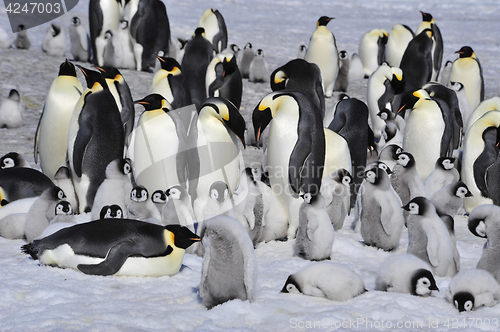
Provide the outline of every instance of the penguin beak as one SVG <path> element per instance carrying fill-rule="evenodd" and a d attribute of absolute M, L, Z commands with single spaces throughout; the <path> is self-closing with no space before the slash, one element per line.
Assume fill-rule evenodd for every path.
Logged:
<path fill-rule="evenodd" d="M 473 195 L 469 190 L 465 195 L 465 197 L 473 197 Z"/>
<path fill-rule="evenodd" d="M 401 112 L 405 109 L 406 105 L 406 104 L 402 106 L 401 107 L 398 111 L 397 113 L 399 114 Z"/>
<path fill-rule="evenodd" d="M 430 290 L 439 291 L 439 287 L 438 289 L 437 285 L 431 285 L 429 288 Z"/>
<path fill-rule="evenodd" d="M 403 209 L 407 211 L 409 211 L 410 210 L 409 205 L 410 204 L 405 204 L 407 205 L 402 206 Z"/>

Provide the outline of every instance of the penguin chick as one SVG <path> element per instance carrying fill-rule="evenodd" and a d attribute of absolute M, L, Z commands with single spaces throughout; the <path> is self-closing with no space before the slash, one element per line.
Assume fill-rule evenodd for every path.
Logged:
<path fill-rule="evenodd" d="M 263 51 L 262 49 L 258 49 L 255 56 L 250 64 L 249 71 L 249 81 L 255 83 L 262 83 L 269 82 L 269 72 L 267 64 L 265 60 Z"/>
<path fill-rule="evenodd" d="M 424 187 L 416 166 L 415 160 L 412 154 L 403 151 L 403 152 L 396 154 L 396 164 L 391 175 L 391 184 L 394 189 L 401 199 L 402 203 L 405 204 L 415 197 L 420 196 L 425 196 Z"/>
<path fill-rule="evenodd" d="M 30 208 L 26 220 L 25 229 L 25 233 L 27 241 L 30 242 L 42 234 L 43 230 L 49 226 L 51 220 L 55 218 L 55 207 L 58 202 L 65 199 L 66 197 L 63 191 L 58 186 L 53 186 L 53 187 L 46 189 L 34 203 Z"/>
<path fill-rule="evenodd" d="M 76 16 L 72 18 L 71 24 L 69 29 L 70 33 L 70 37 L 71 45 L 70 50 L 73 57 L 75 61 L 89 62 L 90 57 L 90 53 L 89 42 L 90 38 L 84 27 L 81 24 L 81 20 Z"/>
<path fill-rule="evenodd" d="M 363 293 L 366 291 L 363 281 L 358 274 L 351 270 L 347 265 L 330 262 L 317 262 L 309 265 L 305 268 L 289 276 L 281 292 L 284 293 L 300 293 L 311 296 L 327 298 L 329 300 L 341 302 L 346 301 Z"/>
<path fill-rule="evenodd" d="M 320 192 L 325 201 L 325 207 L 335 231 L 336 231 L 342 228 L 345 218 L 349 211 L 344 204 L 344 198 L 350 194 L 350 186 L 352 182 L 352 176 L 348 171 L 343 168 L 331 173 L 322 180 Z"/>
<path fill-rule="evenodd" d="M 17 33 L 16 37 L 14 41 L 14 46 L 18 49 L 24 49 L 28 50 L 31 46 L 31 42 L 26 30 L 25 26 L 21 24 L 21 25 L 18 26 Z"/>
<path fill-rule="evenodd" d="M 42 51 L 52 56 L 58 56 L 63 57 L 65 54 L 65 35 L 64 31 L 58 23 L 52 23 L 47 30 L 46 34 L 42 43 Z"/>
<path fill-rule="evenodd" d="M 215 216 L 223 214 L 229 211 L 233 208 L 231 201 L 229 198 L 229 190 L 227 184 L 221 181 L 215 181 L 211 186 L 209 190 L 209 197 L 202 211 L 204 220 Z"/>
<path fill-rule="evenodd" d="M 161 213 L 162 217 L 161 221 L 163 225 L 174 224 L 179 224 L 186 227 L 192 231 L 196 232 L 197 223 L 196 223 L 193 210 L 191 204 L 191 199 L 184 187 L 176 185 L 169 188 L 165 193 L 167 198 L 167 202 L 163 207 Z"/>
<path fill-rule="evenodd" d="M 337 91 L 346 92 L 349 82 L 349 77 L 350 59 L 349 59 L 347 51 L 343 50 L 339 52 L 339 62 L 340 66 L 337 78 L 336 79 L 334 87 L 334 91 Z"/>
<path fill-rule="evenodd" d="M 3 101 L 0 107 L 0 128 L 8 128 L 8 129 L 21 127 L 23 124 L 24 118 L 23 120 L 24 107 L 21 101 L 20 94 L 16 89 L 10 90 L 8 98 Z"/>
<path fill-rule="evenodd" d="M 0 169 L 2 169 L 14 167 L 26 167 L 30 168 L 31 167 L 27 161 L 25 160 L 23 156 L 16 152 L 11 152 L 6 154 L 0 158 Z"/>
<path fill-rule="evenodd" d="M 334 230 L 328 214 L 325 209 L 325 201 L 320 193 L 313 196 L 310 192 L 303 195 L 304 201 L 301 206 L 299 212 L 299 226 L 296 238 L 296 246 L 300 256 L 306 259 L 320 261 L 318 260 L 330 259 L 332 252 L 332 248 L 334 240 Z"/>
<path fill-rule="evenodd" d="M 409 254 L 401 254 L 399 255 L 392 255 L 385 260 L 381 265 L 377 274 L 375 285 L 376 290 L 401 293 L 409 293 L 416 296 L 426 296 L 430 295 L 432 290 L 439 291 L 434 277 L 431 271 L 431 266 L 416 256 Z"/>
<path fill-rule="evenodd" d="M 458 181 L 448 185 L 434 193 L 429 199 L 438 203 L 444 211 L 447 214 L 453 217 L 457 214 L 459 209 L 463 207 L 463 201 L 464 197 L 471 197 L 472 193 L 468 189 L 466 185 L 462 181 Z"/>
<path fill-rule="evenodd" d="M 305 57 L 307 50 L 307 46 L 303 44 L 301 46 L 300 44 L 299 50 L 297 54 L 297 58 L 300 59 L 305 59 Z"/>
<path fill-rule="evenodd" d="M 434 171 L 431 172 L 427 177 L 424 182 L 424 187 L 425 193 L 427 197 L 431 197 L 434 193 L 446 186 L 450 184 L 459 180 L 459 173 L 454 164 L 456 158 L 448 157 L 440 157 L 436 162 Z"/>
<path fill-rule="evenodd" d="M 239 64 L 239 67 L 242 78 L 249 78 L 249 71 L 250 65 L 255 56 L 251 43 L 247 43 L 244 48 L 243 50 L 242 57 Z"/>
<path fill-rule="evenodd" d="M 71 204 L 67 201 L 59 201 L 55 206 L 55 216 L 50 222 L 50 223 L 36 239 L 40 239 L 48 236 L 64 228 L 73 226 L 77 223 Z"/>
<path fill-rule="evenodd" d="M 109 205 L 103 206 L 100 212 L 100 219 L 122 219 L 123 217 L 123 211 L 120 206 L 116 204 L 111 204 L 113 205 Z"/>
<path fill-rule="evenodd" d="M 133 188 L 130 193 L 130 201 L 127 207 L 127 214 L 128 218 L 137 220 L 148 221 L 154 219 L 153 223 L 160 223 L 162 218 L 160 213 L 154 204 L 149 198 L 148 190 L 143 186 L 138 185 Z"/>
<path fill-rule="evenodd" d="M 202 226 L 201 233 L 202 242 L 205 253 L 203 258 L 202 271 L 200 285 L 200 296 L 202 299 L 203 305 L 209 309 L 230 300 L 237 299 L 253 301 L 254 297 L 257 263 L 252 242 L 249 237 L 246 231 L 239 221 L 233 218 L 225 216 L 217 216 L 205 221 Z"/>
<path fill-rule="evenodd" d="M 167 201 L 167 197 L 164 191 L 162 190 L 155 190 L 151 196 L 151 200 L 155 205 L 161 214 L 161 212 L 163 207 L 166 203 Z"/>
<path fill-rule="evenodd" d="M 482 306 L 494 306 L 500 299 L 500 286 L 497 281 L 493 278 L 491 274 L 486 271 L 479 269 L 461 270 L 450 282 L 449 288 L 446 292 L 446 296 L 449 302 L 451 302 L 459 312 L 470 311 Z"/>

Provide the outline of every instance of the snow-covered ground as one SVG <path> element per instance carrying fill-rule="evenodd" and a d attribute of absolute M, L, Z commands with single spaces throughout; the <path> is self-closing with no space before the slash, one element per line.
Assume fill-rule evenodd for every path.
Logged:
<path fill-rule="evenodd" d="M 376 272 L 382 261 L 390 255 L 406 252 L 408 242 L 405 230 L 399 246 L 392 254 L 362 245 L 360 234 L 348 228 L 352 220 L 351 215 L 336 235 L 331 261 L 344 263 L 359 273 L 369 291 L 356 298 L 343 303 L 301 295 L 280 294 L 287 276 L 312 263 L 294 255 L 294 241 L 262 243 L 255 249 L 258 265 L 257 289 L 254 302 L 234 300 L 207 311 L 202 305 L 198 293 L 201 272 L 202 258 L 186 254 L 183 267 L 177 275 L 162 278 L 88 276 L 76 271 L 42 266 L 19 250 L 25 241 L 0 239 L 0 331 L 58 331 L 75 330 L 110 331 L 137 330 L 186 331 L 201 330 L 262 331 L 355 329 L 360 330 L 448 330 L 454 328 L 473 331 L 479 329 L 499 330 L 500 305 L 461 314 L 443 297 L 450 278 L 436 278 L 441 291 L 428 298 L 374 291 Z M 242 48 L 248 42 L 264 50 L 270 71 L 295 57 L 300 45 L 307 43 L 319 17 L 325 15 L 336 17 L 327 27 L 336 35 L 338 48 L 347 50 L 350 54 L 357 52 L 359 41 L 363 33 L 374 28 L 383 28 L 389 31 L 394 23 L 405 23 L 415 30 L 421 20 L 420 10 L 431 13 L 439 26 L 444 40 L 444 61 L 456 59 L 454 52 L 464 45 L 471 45 L 481 62 L 485 79 L 486 99 L 498 95 L 500 40 L 500 5 L 497 0 L 471 1 L 462 0 L 430 1 L 373 0 L 351 1 L 234 0 L 230 1 L 170 0 L 166 2 L 173 36 L 190 37 L 202 12 L 208 7 L 217 8 L 225 18 L 229 34 L 229 42 L 238 44 Z M 32 40 L 31 50 L 0 50 L 0 98 L 5 98 L 12 87 L 18 89 L 26 106 L 25 123 L 21 129 L 0 129 L 0 155 L 13 151 L 19 152 L 35 167 L 33 156 L 33 139 L 45 97 L 63 59 L 46 56 L 40 49 L 48 24 L 27 30 Z M 455 227 L 462 268 L 475 268 L 485 240 L 474 237 L 467 229 L 467 218 L 460 216 L 456 218 Z M 270 91 L 269 85 L 245 82 L 241 112 L 248 119 L 258 101 Z M 153 74 L 123 70 L 122 74 L 130 85 L 135 100 L 146 96 Z M 87 0 L 82 0 L 71 12 L 58 19 L 67 29 L 72 16 L 78 15 L 88 28 Z M 350 83 L 347 94 L 366 101 L 366 80 Z M 257 160 L 262 152 L 248 146 L 245 156 L 247 164 Z M 10 27 L 4 8 L 0 5 L 0 26 L 9 32 Z M 333 98 L 327 101 L 327 108 L 333 105 Z M 69 33 L 66 29 L 69 58 Z"/>

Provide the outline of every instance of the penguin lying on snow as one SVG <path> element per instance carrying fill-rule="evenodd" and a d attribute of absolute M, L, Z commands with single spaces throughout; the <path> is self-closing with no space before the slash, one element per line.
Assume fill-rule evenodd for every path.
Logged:
<path fill-rule="evenodd" d="M 45 238 L 28 243 L 21 248 L 24 253 L 31 255 L 33 259 L 39 259 L 40 263 L 46 265 L 54 265 L 64 268 L 73 268 L 86 274 L 101 275 L 114 275 L 155 276 L 171 275 L 177 273 L 181 267 L 185 249 L 195 242 L 200 241 L 199 237 L 184 227 L 176 225 L 161 226 L 136 220 L 124 219 L 108 219 L 88 222 L 63 229 Z"/>

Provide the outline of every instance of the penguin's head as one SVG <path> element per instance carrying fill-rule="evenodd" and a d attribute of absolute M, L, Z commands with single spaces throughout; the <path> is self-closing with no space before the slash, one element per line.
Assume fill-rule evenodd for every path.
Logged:
<path fill-rule="evenodd" d="M 253 46 L 252 45 L 249 41 L 245 46 L 244 49 L 252 49 Z"/>
<path fill-rule="evenodd" d="M 72 24 L 73 26 L 77 26 L 81 24 L 81 22 L 79 18 L 75 16 L 75 17 L 72 18 Z"/>
<path fill-rule="evenodd" d="M 280 107 L 283 102 L 288 98 L 292 98 L 294 97 L 284 92 L 274 92 L 264 97 L 255 108 L 252 115 L 252 121 L 253 123 L 256 142 L 259 143 L 261 134 L 269 124 L 277 111 Z"/>
<path fill-rule="evenodd" d="M 152 111 L 161 109 L 165 112 L 168 112 L 171 108 L 171 106 L 165 98 L 159 94 L 153 93 L 155 94 L 151 94 L 140 100 L 134 101 L 134 103 L 144 106 L 146 112 L 147 111 Z"/>
<path fill-rule="evenodd" d="M 378 176 L 379 168 L 377 167 L 371 167 L 373 168 L 366 169 L 364 173 L 364 177 L 369 183 L 376 184 L 378 180 Z"/>
<path fill-rule="evenodd" d="M 386 108 L 382 110 L 381 110 L 377 113 L 377 117 L 378 115 L 382 120 L 387 121 L 385 120 L 390 120 L 391 116 L 391 111 Z"/>
<path fill-rule="evenodd" d="M 301 288 L 299 284 L 298 284 L 294 275 L 292 273 L 287 279 L 281 291 L 281 293 L 287 293 L 300 294 L 301 292 Z"/>
<path fill-rule="evenodd" d="M 391 86 L 393 89 L 395 94 L 400 94 L 404 92 L 405 86 L 405 75 L 404 77 L 403 72 L 400 68 L 396 67 L 391 67 L 392 77 L 390 81 Z"/>
<path fill-rule="evenodd" d="M 172 242 L 173 240 L 173 245 L 181 249 L 186 249 L 194 243 L 201 240 L 199 236 L 195 234 L 186 227 L 179 225 L 172 224 L 164 227 L 170 234 Z"/>
<path fill-rule="evenodd" d="M 3 169 L 15 167 L 29 167 L 29 166 L 26 161 L 19 153 L 15 152 L 10 152 L 0 158 L 0 169 Z"/>
<path fill-rule="evenodd" d="M 430 295 L 432 290 L 440 291 L 437 286 L 435 279 L 433 275 L 429 270 L 425 269 L 417 269 L 413 274 L 411 281 L 411 294 L 413 295 L 426 296 Z"/>
<path fill-rule="evenodd" d="M 330 21 L 334 19 L 333 17 L 323 16 L 322 16 L 318 19 L 317 23 L 317 27 L 322 26 L 326 26 Z"/>
<path fill-rule="evenodd" d="M 20 95 L 17 89 L 11 89 L 9 93 L 8 99 L 16 102 L 20 102 Z"/>
<path fill-rule="evenodd" d="M 56 23 L 52 23 L 51 25 L 52 31 L 52 36 L 55 37 L 59 35 L 61 31 L 61 27 L 57 24 Z"/>
<path fill-rule="evenodd" d="M 185 196 L 186 195 L 186 191 L 180 186 L 178 184 L 167 189 L 165 192 L 167 198 L 170 199 L 182 200 Z"/>
<path fill-rule="evenodd" d="M 401 98 L 400 107 L 397 113 L 404 117 L 405 111 L 409 109 L 413 109 L 413 108 L 415 104 L 419 99 L 420 98 L 414 95 L 415 91 L 408 91 L 404 93 L 403 93 Z"/>
<path fill-rule="evenodd" d="M 307 50 L 307 46 L 303 44 L 301 46 L 300 44 L 299 51 L 301 52 L 305 52 Z"/>
<path fill-rule="evenodd" d="M 54 186 L 47 189 L 42 193 L 41 197 L 42 197 L 48 200 L 54 201 L 58 201 L 62 200 L 66 198 L 66 196 L 61 188 L 57 186 Z"/>
<path fill-rule="evenodd" d="M 132 170 L 131 163 L 130 159 L 126 158 L 119 160 L 120 169 L 121 169 L 123 174 L 126 175 L 130 174 L 130 173 Z"/>
<path fill-rule="evenodd" d="M 453 297 L 453 301 L 454 305 L 459 311 L 460 312 L 467 311 L 471 311 L 474 307 L 475 298 L 474 297 L 472 293 L 465 291 L 461 291 L 463 292 L 457 292 Z"/>
<path fill-rule="evenodd" d="M 203 27 L 199 27 L 195 29 L 194 35 L 195 37 L 199 37 L 200 36 L 205 38 L 205 29 Z"/>
<path fill-rule="evenodd" d="M 468 46 L 464 46 L 459 50 L 455 52 L 455 53 L 459 54 L 459 58 L 467 58 L 471 57 L 472 58 L 476 58 L 475 55 L 475 54 L 472 48 Z"/>
<path fill-rule="evenodd" d="M 113 36 L 113 32 L 111 30 L 107 30 L 104 35 L 104 39 L 107 40 L 111 39 Z"/>
<path fill-rule="evenodd" d="M 157 56 L 157 59 L 160 61 L 161 69 L 165 70 L 168 74 L 167 76 L 171 76 L 169 75 L 175 76 L 181 74 L 181 66 L 178 62 L 178 61 L 173 58 L 169 57 L 163 57 Z"/>
<path fill-rule="evenodd" d="M 342 49 L 339 53 L 339 57 L 341 61 L 342 60 L 348 59 L 348 55 L 347 51 L 343 50 Z"/>
<path fill-rule="evenodd" d="M 418 196 L 414 198 L 404 206 L 402 208 L 409 212 L 409 214 L 418 215 L 424 215 L 427 211 L 429 206 L 433 204 L 428 201 L 428 199 L 422 196 Z"/>
<path fill-rule="evenodd" d="M 241 50 L 238 45 L 234 44 L 231 44 L 230 47 L 229 47 L 234 54 L 237 55 L 240 51 Z"/>
<path fill-rule="evenodd" d="M 0 169 L 2 169 L 11 168 L 16 166 L 14 159 L 10 157 L 6 156 L 5 156 L 0 159 Z"/>
<path fill-rule="evenodd" d="M 156 204 L 163 204 L 165 203 L 167 198 L 166 193 L 162 190 L 155 190 L 151 196 L 151 198 L 152 202 Z"/>
<path fill-rule="evenodd" d="M 73 210 L 70 202 L 66 201 L 61 201 L 55 205 L 55 214 L 58 215 L 69 215 L 73 214 Z"/>
<path fill-rule="evenodd" d="M 121 208 L 118 204 L 115 204 L 111 205 L 107 205 L 103 206 L 100 212 L 100 219 L 120 219 L 123 217 L 123 213 Z"/>
<path fill-rule="evenodd" d="M 124 79 L 123 78 L 121 74 L 117 68 L 109 66 L 103 66 L 101 67 L 96 67 L 96 69 L 98 69 L 105 78 L 106 79 L 116 80 L 120 81 Z"/>
<path fill-rule="evenodd" d="M 198 110 L 198 114 L 202 114 L 202 112 L 208 112 L 208 114 L 211 114 L 217 118 L 227 126 L 240 140 L 244 148 L 246 147 L 245 142 L 244 135 L 246 128 L 246 123 L 243 117 L 240 113 L 236 106 L 230 101 L 224 98 L 218 97 L 214 97 L 206 99 L 200 106 Z"/>
<path fill-rule="evenodd" d="M 128 20 L 121 20 L 120 23 L 120 28 L 123 30 L 127 29 L 129 24 Z"/>
<path fill-rule="evenodd" d="M 496 228 L 498 223 L 498 216 L 500 216 L 500 207 L 495 205 L 489 204 L 484 204 L 475 208 L 470 212 L 468 222 L 468 227 L 471 233 L 478 237 L 487 238 L 487 233 L 490 226 Z"/>
<path fill-rule="evenodd" d="M 75 67 L 67 58 L 66 61 L 61 64 L 60 67 L 58 76 L 68 76 L 75 77 L 77 76 Z"/>
<path fill-rule="evenodd" d="M 454 195 L 460 198 L 468 197 L 472 197 L 473 195 L 469 190 L 465 183 L 462 182 L 462 181 L 458 181 L 454 184 L 453 189 L 453 191 Z"/>
<path fill-rule="evenodd" d="M 264 57 L 264 53 L 262 49 L 258 49 L 256 52 L 256 56 Z"/>
<path fill-rule="evenodd" d="M 410 168 L 415 166 L 415 162 L 414 158 L 412 154 L 407 152 L 401 152 L 397 154 L 396 155 L 396 163 L 406 168 Z"/>
<path fill-rule="evenodd" d="M 307 192 L 309 193 L 305 193 L 299 196 L 303 198 L 303 199 L 306 204 L 311 204 L 313 201 L 313 197 L 314 197 L 311 193 Z"/>
<path fill-rule="evenodd" d="M 436 165 L 436 167 L 438 167 L 444 170 L 450 170 L 454 168 L 455 167 L 454 162 L 455 162 L 455 158 L 449 157 L 441 157 L 437 160 Z"/>
<path fill-rule="evenodd" d="M 433 17 L 431 14 L 423 12 L 424 11 L 420 11 L 422 16 L 422 21 L 427 22 L 434 22 Z"/>
<path fill-rule="evenodd" d="M 226 199 L 227 199 L 229 195 L 228 186 L 227 184 L 221 181 L 215 181 L 211 186 L 209 190 L 209 196 L 220 204 L 223 204 Z"/>
<path fill-rule="evenodd" d="M 243 171 L 248 179 L 254 183 L 255 185 L 257 177 L 258 173 L 258 169 L 254 167 L 246 167 Z M 240 179 L 241 181 L 241 176 Z"/>
<path fill-rule="evenodd" d="M 450 81 L 451 88 L 455 91 L 460 91 L 464 89 L 464 85 L 460 82 L 458 82 Z"/>
<path fill-rule="evenodd" d="M 26 30 L 24 25 L 22 24 L 18 26 L 17 30 L 18 32 Z"/>
<path fill-rule="evenodd" d="M 131 191 L 130 196 L 131 200 L 135 201 L 136 202 L 143 202 L 147 201 L 148 197 L 148 193 L 147 189 L 143 186 L 141 185 L 137 185 L 139 186 L 135 186 Z"/>
<path fill-rule="evenodd" d="M 87 69 L 79 65 L 76 65 L 82 72 L 84 74 L 88 89 L 95 89 L 99 87 L 99 86 L 106 90 L 109 89 L 104 76 L 99 72 Z"/>

